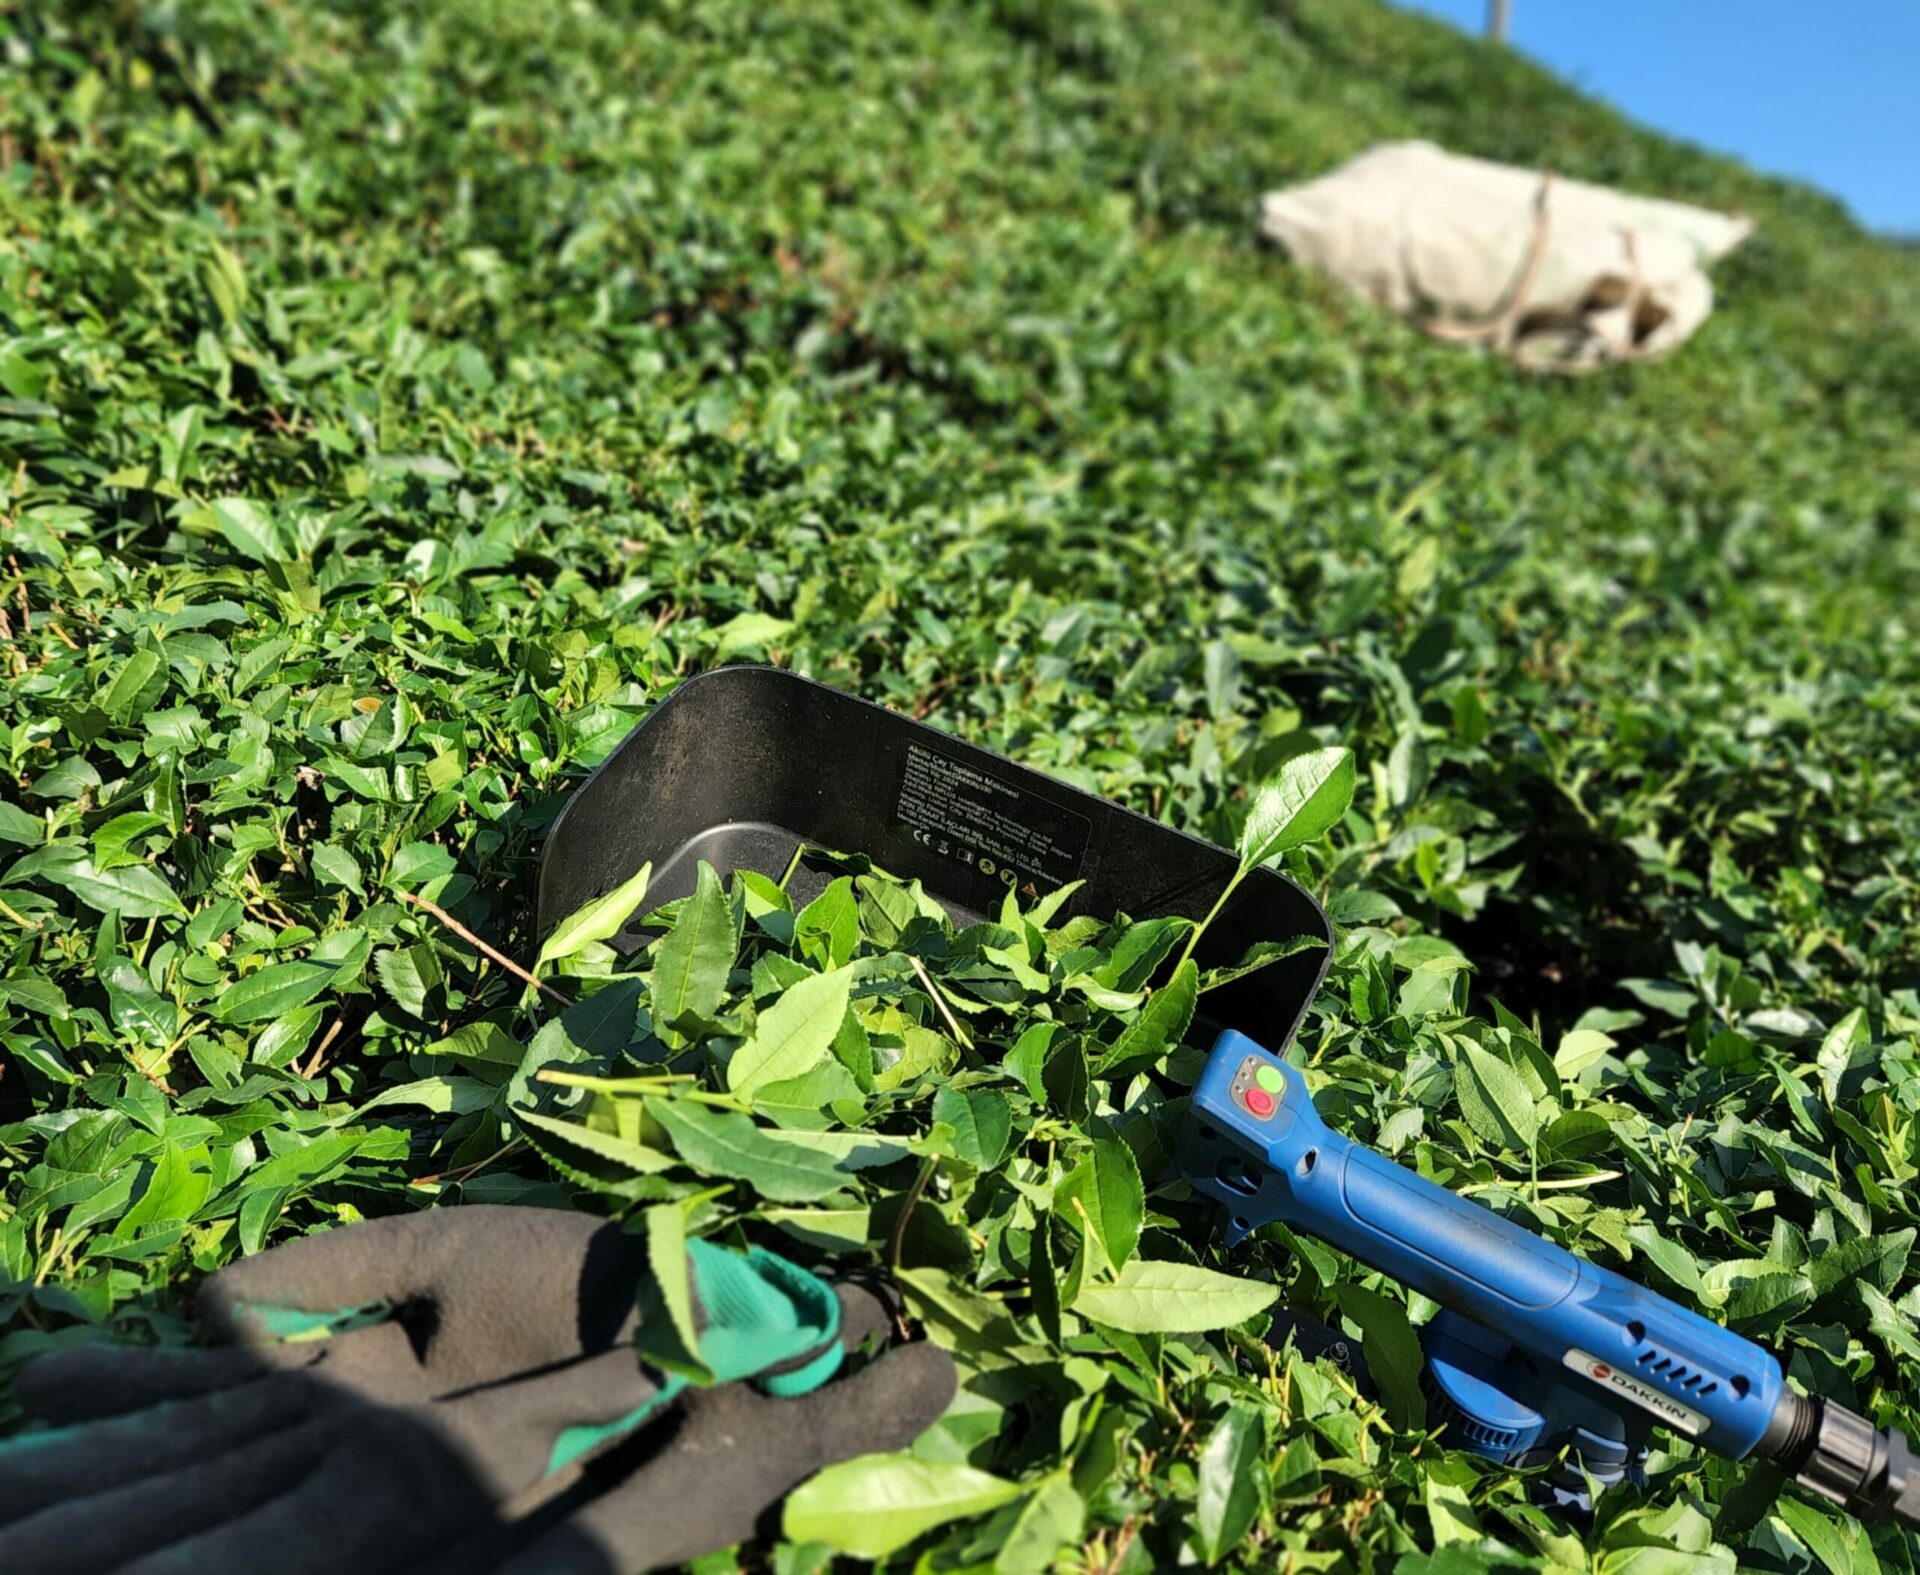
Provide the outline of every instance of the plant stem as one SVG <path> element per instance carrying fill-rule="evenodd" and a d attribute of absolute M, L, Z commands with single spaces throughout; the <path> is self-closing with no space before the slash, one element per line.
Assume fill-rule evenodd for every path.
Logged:
<path fill-rule="evenodd" d="M 1203 918 L 1191 929 L 1185 946 L 1175 966 L 1175 972 L 1190 959 L 1203 933 L 1218 915 L 1250 870 L 1250 866 L 1243 861 L 1224 886 L 1219 896 Z"/>
<path fill-rule="evenodd" d="M 609 1078 L 573 1073 L 557 1068 L 547 1068 L 535 1073 L 535 1081 L 561 1086 L 582 1088 L 611 1095 L 667 1096 L 690 1100 L 751 1114 L 752 1102 L 734 1094 L 709 1091 L 692 1085 L 693 1078 L 671 1074 L 653 1077 Z"/>
<path fill-rule="evenodd" d="M 416 894 L 403 892 L 398 894 L 401 901 L 424 910 L 503 969 L 544 994 L 564 1009 L 572 1007 L 575 1003 L 570 997 L 540 979 L 476 934 L 437 904 Z"/>
<path fill-rule="evenodd" d="M 0 901 L 0 913 L 24 929 L 35 930 L 40 928 L 43 921 L 37 920 L 30 920 L 24 917 L 4 901 Z"/>
<path fill-rule="evenodd" d="M 328 1050 L 342 1030 L 344 1018 L 336 1015 L 319 1045 L 310 1057 L 304 1070 L 296 1069 L 302 1078 L 310 1080 L 318 1074 Z"/>
<path fill-rule="evenodd" d="M 947 1024 L 957 1042 L 964 1048 L 973 1049 L 973 1042 L 971 1037 L 949 1007 L 940 991 L 919 959 L 910 955 L 909 961 L 926 992 Z"/>
<path fill-rule="evenodd" d="M 923 1161 L 921 1169 L 902 1200 L 902 1206 L 890 1237 L 888 1262 L 890 1273 L 898 1274 L 907 1224 L 937 1166 L 936 1159 L 930 1156 Z"/>
<path fill-rule="evenodd" d="M 456 1184 L 476 1174 L 481 1170 L 524 1145 L 524 1139 L 517 1137 L 480 1160 L 448 1172 L 432 1174 L 416 1178 L 408 1184 L 414 1187 L 422 1187 L 440 1184 Z"/>
<path fill-rule="evenodd" d="M 793 854 L 777 884 L 780 890 L 785 891 L 789 882 L 801 863 L 808 846 L 804 841 L 797 844 Z"/>

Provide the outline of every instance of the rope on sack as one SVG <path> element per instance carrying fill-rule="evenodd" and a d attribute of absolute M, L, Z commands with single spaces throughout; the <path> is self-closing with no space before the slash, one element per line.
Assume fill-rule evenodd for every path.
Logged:
<path fill-rule="evenodd" d="M 1526 305 L 1528 296 L 1546 251 L 1550 232 L 1548 198 L 1554 175 L 1552 171 L 1545 171 L 1534 204 L 1534 223 L 1528 254 L 1514 284 L 1494 316 L 1479 322 L 1444 322 L 1430 320 L 1422 325 L 1429 338 L 1448 343 L 1507 343 Z"/>
<path fill-rule="evenodd" d="M 1646 359 L 1650 353 L 1643 347 L 1653 328 L 1643 328 L 1642 310 L 1647 299 L 1646 283 L 1638 254 L 1636 231 L 1623 227 L 1620 232 L 1631 271 L 1627 301 L 1630 309 L 1629 326 L 1629 343 L 1620 353 L 1620 360 L 1627 361 Z"/>

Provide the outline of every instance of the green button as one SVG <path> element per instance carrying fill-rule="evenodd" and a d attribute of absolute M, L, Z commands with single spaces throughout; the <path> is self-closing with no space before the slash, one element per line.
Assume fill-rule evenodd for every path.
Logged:
<path fill-rule="evenodd" d="M 1283 1076 L 1276 1067 L 1262 1063 L 1255 1075 L 1255 1081 L 1260 1088 L 1277 1095 L 1281 1092 L 1284 1086 Z"/>

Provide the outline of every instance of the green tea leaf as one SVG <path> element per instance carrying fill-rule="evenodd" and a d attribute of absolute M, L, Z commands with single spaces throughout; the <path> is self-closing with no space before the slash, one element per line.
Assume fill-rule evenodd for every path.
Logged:
<path fill-rule="evenodd" d="M 140 1178 L 140 1172 L 135 1166 L 123 1166 L 117 1175 L 105 1179 L 99 1188 L 67 1210 L 65 1225 L 69 1231 L 77 1231 L 96 1225 L 110 1225 L 124 1214 Z"/>
<path fill-rule="evenodd" d="M 1230 1407 L 1214 1429 L 1200 1455 L 1194 1527 L 1203 1559 L 1209 1564 L 1218 1563 L 1242 1543 L 1260 1510 L 1266 1473 L 1266 1434 L 1261 1412 L 1251 1405 L 1237 1404 Z"/>
<path fill-rule="evenodd" d="M 72 1085 L 80 1081 L 74 1069 L 56 1045 L 50 1040 L 15 1034 L 8 1042 L 7 1049 L 18 1061 L 58 1085 Z"/>
<path fill-rule="evenodd" d="M 643 1357 L 653 1365 L 700 1383 L 712 1383 L 715 1374 L 699 1357 L 699 1334 L 695 1322 L 692 1281 L 687 1249 L 685 1204 L 677 1201 L 657 1205 L 646 1210 L 647 1260 L 650 1273 L 649 1291 L 657 1297 L 666 1318 L 642 1316 L 637 1343 Z"/>
<path fill-rule="evenodd" d="M 1085 1283 L 1073 1303 L 1073 1310 L 1094 1321 L 1129 1333 L 1203 1332 L 1242 1324 L 1271 1305 L 1278 1297 L 1278 1287 L 1219 1273 L 1198 1266 L 1136 1258 L 1126 1264 L 1112 1283 Z"/>
<path fill-rule="evenodd" d="M 1821 1565 L 1833 1575 L 1862 1575 L 1880 1569 L 1879 1561 L 1869 1552 L 1857 1560 L 1848 1544 L 1847 1535 L 1831 1515 L 1810 1503 L 1784 1495 L 1775 1503 L 1774 1510 Z"/>
<path fill-rule="evenodd" d="M 1476 1133 L 1488 1142 L 1519 1152 L 1531 1152 L 1539 1132 L 1535 1099 L 1519 1075 L 1507 1062 L 1475 1045 L 1466 1044 L 1456 1062 L 1456 1089 L 1463 1113 Z"/>
<path fill-rule="evenodd" d="M 868 1131 L 848 1131 L 776 1130 L 761 1128 L 762 1134 L 771 1141 L 829 1156 L 842 1171 L 854 1171 L 895 1164 L 909 1157 L 912 1151 L 907 1139 L 894 1135 Z"/>
<path fill-rule="evenodd" d="M 1317 937 L 1302 935 L 1286 941 L 1260 941 L 1247 948 L 1236 962 L 1229 965 L 1207 969 L 1200 977 L 1198 988 L 1201 993 L 1222 987 L 1274 963 L 1307 951 L 1325 950 L 1325 942 Z"/>
<path fill-rule="evenodd" d="M 1035 1317 L 1047 1339 L 1057 1345 L 1062 1339 L 1062 1291 L 1056 1269 L 1052 1241 L 1052 1219 L 1048 1215 L 1037 1220 L 1030 1239 L 1028 1267 L 1029 1286 Z"/>
<path fill-rule="evenodd" d="M 17 805 L 0 800 L 0 841 L 31 847 L 38 846 L 46 840 L 47 830 L 45 823 Z"/>
<path fill-rule="evenodd" d="M 415 1017 L 426 1017 L 429 998 L 444 983 L 445 974 L 437 953 L 430 943 L 422 942 L 406 948 L 374 953 L 375 970 L 384 988 L 402 1010 Z"/>
<path fill-rule="evenodd" d="M 581 1185 L 622 1195 L 632 1191 L 633 1179 L 653 1176 L 673 1168 L 672 1156 L 626 1137 L 522 1108 L 514 1108 L 511 1118 L 531 1144 Z"/>
<path fill-rule="evenodd" d="M 644 900 L 651 875 L 651 866 L 649 862 L 611 891 L 585 904 L 557 924 L 542 945 L 536 964 L 536 970 L 576 954 L 592 944 L 610 939 L 620 932 Z"/>
<path fill-rule="evenodd" d="M 722 1000 L 738 946 L 732 907 L 713 869 L 703 861 L 699 867 L 696 890 L 682 907 L 672 927 L 655 947 L 651 987 L 652 1010 L 656 1021 L 671 1027 L 686 1021 L 712 1018 Z"/>
<path fill-rule="evenodd" d="M 1662 1236 L 1649 1225 L 1643 1223 L 1630 1226 L 1626 1233 L 1634 1246 L 1646 1254 L 1670 1280 L 1699 1298 L 1705 1292 L 1699 1265 L 1692 1254 L 1676 1243 Z"/>
<path fill-rule="evenodd" d="M 1093 1077 L 1104 1080 L 1126 1079 L 1160 1063 L 1180 1043 L 1194 1017 L 1199 991 L 1198 969 L 1191 959 L 1183 960 L 1168 983 L 1155 992 L 1135 1020 L 1092 1068 Z"/>
<path fill-rule="evenodd" d="M 1112 991 L 1132 994 L 1143 989 L 1159 963 L 1194 926 L 1184 918 L 1162 918 L 1148 920 L 1128 925 L 1115 944 L 1109 958 L 1094 973 L 1094 979 Z"/>
<path fill-rule="evenodd" d="M 859 938 L 859 909 L 852 879 L 839 876 L 795 917 L 794 932 L 801 951 L 824 969 L 840 968 L 851 960 Z"/>
<path fill-rule="evenodd" d="M 1081 1121 L 1087 1117 L 1090 1107 L 1092 1077 L 1085 1049 L 1076 1035 L 1050 1050 L 1042 1074 L 1046 1100 L 1055 1111 L 1070 1121 Z"/>
<path fill-rule="evenodd" d="M 364 762 L 376 760 L 395 753 L 404 741 L 408 730 L 408 714 L 404 701 L 393 698 L 379 699 L 369 696 L 356 703 L 354 710 L 340 726 L 340 736 L 355 761 Z"/>
<path fill-rule="evenodd" d="M 12 1001 L 24 1009 L 46 1017 L 64 1019 L 71 1015 L 71 1006 L 63 990 L 43 975 L 21 970 L 0 977 L 0 1001 Z"/>
<path fill-rule="evenodd" d="M 278 637 L 261 641 L 246 652 L 235 667 L 232 683 L 232 692 L 238 697 L 277 669 L 296 643 L 290 637 Z"/>
<path fill-rule="evenodd" d="M 1816 1057 L 1824 1093 L 1830 1103 L 1838 1099 L 1841 1080 L 1851 1067 L 1855 1057 L 1870 1044 L 1870 1031 L 1864 1008 L 1856 1008 L 1839 1020 L 1825 1036 Z"/>
<path fill-rule="evenodd" d="M 1240 695 L 1242 676 L 1242 664 L 1239 655 L 1228 642 L 1217 640 L 1207 643 L 1204 654 L 1204 677 L 1209 711 L 1216 721 L 1225 719 L 1234 709 Z"/>
<path fill-rule="evenodd" d="M 402 846 L 394 856 L 387 874 L 387 884 L 397 889 L 406 890 L 414 889 L 453 873 L 456 868 L 454 857 L 444 848 L 432 842 L 416 841 Z"/>
<path fill-rule="evenodd" d="M 1007 1073 L 1017 1079 L 1035 1101 L 1043 1101 L 1048 1097 L 1044 1077 L 1044 1070 L 1050 1057 L 1052 1042 L 1061 1026 L 1053 1022 L 1038 1022 L 1026 1028 L 1004 1058 L 1003 1066 Z"/>
<path fill-rule="evenodd" d="M 208 1171 L 195 1165 L 191 1156 L 176 1145 L 169 1143 L 162 1148 L 144 1188 L 139 1197 L 120 1219 L 116 1233 L 131 1238 L 147 1227 L 188 1220 L 199 1210 L 211 1190 L 212 1178 Z"/>
<path fill-rule="evenodd" d="M 1380 1392 L 1382 1405 L 1394 1427 L 1403 1431 L 1419 1431 L 1427 1425 L 1426 1401 L 1419 1382 L 1424 1362 L 1419 1342 L 1402 1304 L 1382 1294 L 1349 1284 L 1334 1287 L 1341 1311 L 1359 1327 L 1368 1368 Z"/>
<path fill-rule="evenodd" d="M 847 1209 L 815 1208 L 768 1208 L 760 1211 L 760 1218 L 808 1246 L 829 1253 L 842 1253 L 859 1248 L 868 1240 L 871 1228 L 871 1211 L 862 1207 Z"/>
<path fill-rule="evenodd" d="M 162 1048 L 170 1043 L 178 1026 L 178 1012 L 174 1004 L 154 989 L 145 973 L 124 958 L 113 960 L 102 968 L 100 978 L 108 993 L 111 1015 L 116 1028 L 131 1033 L 149 1045 Z"/>
<path fill-rule="evenodd" d="M 1256 794 L 1238 843 L 1241 862 L 1249 866 L 1263 863 L 1292 848 L 1320 838 L 1345 814 L 1354 793 L 1355 771 L 1352 752 L 1343 748 L 1324 748 L 1293 757 Z"/>
<path fill-rule="evenodd" d="M 1866 1280 L 1889 1292 L 1903 1279 L 1916 1235 L 1914 1226 L 1870 1237 L 1856 1238 L 1819 1253 L 1806 1266 L 1808 1276 L 1819 1298 L 1849 1289 L 1859 1280 Z"/>
<path fill-rule="evenodd" d="M 185 916 L 186 910 L 164 879 L 151 867 L 140 863 L 97 872 L 89 860 L 84 859 L 44 870 L 45 878 L 73 892 L 82 902 L 102 912 L 116 914 L 128 919 Z"/>
<path fill-rule="evenodd" d="M 492 1107 L 496 1100 L 495 1086 L 476 1077 L 452 1074 L 437 1075 L 383 1088 L 353 1112 L 356 1119 L 377 1108 L 411 1106 L 436 1114 L 465 1115 Z"/>
<path fill-rule="evenodd" d="M 147 838 L 148 834 L 166 825 L 162 816 L 143 811 L 134 811 L 119 815 L 97 828 L 90 839 L 96 866 L 102 868 L 139 861 L 139 856 L 129 851 L 132 845 Z"/>
<path fill-rule="evenodd" d="M 235 550 L 256 563 L 264 565 L 288 556 L 279 528 L 267 506 L 242 498 L 217 499 L 191 517 L 194 523 L 218 533 Z"/>
<path fill-rule="evenodd" d="M 214 1007 L 220 1020 L 233 1023 L 247 1023 L 280 1017 L 317 996 L 325 987 L 335 970 L 314 962 L 288 962 L 272 965 L 242 977 L 221 994 Z"/>
<path fill-rule="evenodd" d="M 760 1016 L 753 1033 L 735 1050 L 726 1068 L 731 1091 L 746 1097 L 766 1083 L 794 1078 L 827 1056 L 847 1011 L 853 973 L 849 966 L 801 980 Z"/>
<path fill-rule="evenodd" d="M 41 771 L 32 781 L 27 791 L 34 797 L 52 800 L 78 800 L 97 792 L 103 785 L 99 772 L 89 761 L 77 756 L 67 756 Z"/>
<path fill-rule="evenodd" d="M 1403 812 L 1414 804 L 1424 792 L 1430 769 L 1426 744 L 1418 726 L 1409 726 L 1402 730 L 1389 755 L 1386 775 L 1389 800 L 1393 808 Z"/>
<path fill-rule="evenodd" d="M 286 1148 L 259 1162 L 243 1175 L 243 1188 L 249 1193 L 270 1189 L 287 1189 L 289 1194 L 317 1187 L 340 1172 L 370 1140 L 366 1132 L 349 1130 L 321 1135 L 304 1141 L 293 1141 Z"/>
<path fill-rule="evenodd" d="M 1816 1298 L 1816 1291 L 1809 1277 L 1801 1272 L 1762 1273 L 1738 1280 L 1720 1308 L 1726 1322 L 1733 1327 L 1744 1330 L 1775 1325 L 1811 1305 Z"/>
<path fill-rule="evenodd" d="M 122 665 L 100 699 L 101 709 L 111 717 L 124 720 L 146 709 L 160 694 L 164 687 L 165 660 L 156 650 L 143 647 L 133 652 Z"/>
<path fill-rule="evenodd" d="M 366 895 L 358 862 L 348 850 L 335 844 L 328 843 L 315 846 L 309 855 L 309 867 L 316 878 L 347 889 L 362 897 Z"/>
<path fill-rule="evenodd" d="M 760 612 L 742 612 L 714 631 L 716 637 L 710 660 L 716 665 L 723 664 L 750 649 L 767 647 L 782 642 L 794 627 L 791 622 Z"/>
<path fill-rule="evenodd" d="M 994 1560 L 995 1575 L 1046 1575 L 1063 1551 L 1077 1551 L 1084 1536 L 1088 1509 L 1067 1471 L 1061 1470 L 1047 1476 L 1021 1506 Z"/>
<path fill-rule="evenodd" d="M 776 1202 L 795 1203 L 814 1202 L 840 1190 L 847 1181 L 831 1156 L 807 1152 L 762 1131 L 747 1115 L 713 1110 L 692 1102 L 660 1101 L 649 1104 L 650 1112 L 666 1130 L 681 1158 L 702 1173 L 746 1182 L 764 1197 Z"/>
<path fill-rule="evenodd" d="M 1563 1035 L 1554 1054 L 1554 1067 L 1562 1078 L 1570 1080 L 1615 1049 L 1616 1041 L 1610 1036 L 1596 1030 L 1575 1028 Z"/>
<path fill-rule="evenodd" d="M 1054 1210 L 1063 1219 L 1076 1222 L 1099 1245 L 1106 1264 L 1118 1270 L 1128 1264 L 1139 1241 L 1145 1215 L 1145 1193 L 1137 1164 L 1129 1147 L 1118 1139 L 1098 1138 L 1054 1192 Z"/>
<path fill-rule="evenodd" d="M 496 1022 L 481 1021 L 463 1025 L 448 1036 L 423 1047 L 420 1053 L 429 1056 L 441 1055 L 496 1065 L 517 1066 L 523 1058 L 524 1047 Z"/>
<path fill-rule="evenodd" d="M 991 1170 L 999 1164 L 1012 1130 L 1011 1106 L 1004 1095 L 992 1089 L 962 1090 L 944 1085 L 936 1092 L 933 1107 L 933 1118 L 953 1128 L 955 1135 L 955 1151 L 958 1157 L 979 1169 Z"/>
<path fill-rule="evenodd" d="M 828 1467 L 791 1492 L 782 1515 L 785 1535 L 796 1542 L 817 1542 L 862 1559 L 882 1559 L 930 1530 L 960 1518 L 984 1514 L 1023 1495 L 1023 1486 L 959 1463 L 921 1460 L 905 1454 L 863 1456 Z"/>
<path fill-rule="evenodd" d="M 1857 1282 L 1854 1288 L 1868 1315 L 1868 1328 L 1889 1350 L 1920 1363 L 1920 1333 L 1916 1333 L 1913 1319 L 1875 1286 L 1867 1282 Z"/>

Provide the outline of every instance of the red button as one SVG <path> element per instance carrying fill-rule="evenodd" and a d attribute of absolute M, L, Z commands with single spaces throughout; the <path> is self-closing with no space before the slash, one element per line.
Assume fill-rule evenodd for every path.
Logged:
<path fill-rule="evenodd" d="M 1247 1106 L 1252 1113 L 1263 1119 L 1270 1117 L 1274 1113 L 1275 1102 L 1272 1096 L 1264 1090 L 1256 1086 L 1245 1089 L 1243 1097 Z"/>

